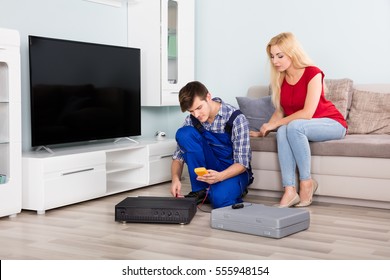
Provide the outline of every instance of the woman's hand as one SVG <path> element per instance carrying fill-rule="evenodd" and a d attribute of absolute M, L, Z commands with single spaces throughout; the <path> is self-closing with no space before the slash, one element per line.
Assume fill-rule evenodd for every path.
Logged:
<path fill-rule="evenodd" d="M 261 126 L 260 131 L 250 131 L 250 136 L 253 137 L 264 137 L 268 135 L 271 131 L 277 128 L 277 126 L 271 123 L 265 123 Z"/>
<path fill-rule="evenodd" d="M 275 124 L 271 123 L 264 123 L 260 129 L 259 133 L 260 135 L 260 136 L 264 137 L 268 135 L 271 131 L 276 129 L 278 127 Z"/>
<path fill-rule="evenodd" d="M 261 137 L 260 131 L 250 131 L 249 133 L 250 137 Z"/>

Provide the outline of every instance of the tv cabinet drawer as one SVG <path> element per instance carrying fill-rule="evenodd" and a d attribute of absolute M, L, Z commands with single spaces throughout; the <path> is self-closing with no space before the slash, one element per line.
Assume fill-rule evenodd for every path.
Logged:
<path fill-rule="evenodd" d="M 149 145 L 149 156 L 152 157 L 166 157 L 170 156 L 174 153 L 176 146 L 176 142 L 173 140 L 161 140 L 156 143 L 152 144 Z"/>
<path fill-rule="evenodd" d="M 171 180 L 171 165 L 172 161 L 171 157 L 166 157 L 159 160 L 151 161 L 149 164 L 149 183 L 150 185 Z"/>
<path fill-rule="evenodd" d="M 99 152 L 89 153 L 76 154 L 46 158 L 42 163 L 43 173 L 48 174 L 46 173 L 57 172 L 61 174 L 66 174 L 74 172 L 81 172 L 88 169 L 100 164 L 105 166 L 105 153 Z"/>
<path fill-rule="evenodd" d="M 43 203 L 44 209 L 37 209 L 40 210 L 49 209 L 62 206 L 87 200 L 102 196 L 106 193 L 106 174 L 104 166 L 95 166 L 95 168 L 91 168 L 88 170 L 63 174 L 56 176 L 47 176 L 44 182 L 44 189 L 45 197 Z"/>
<path fill-rule="evenodd" d="M 106 175 L 105 152 L 98 152 L 82 153 L 61 155 L 61 154 L 48 155 L 34 154 L 36 157 L 23 156 L 23 177 L 22 184 L 23 188 L 22 195 L 22 209 L 35 210 L 41 214 L 46 210 L 95 198 L 104 195 L 106 191 Z"/>

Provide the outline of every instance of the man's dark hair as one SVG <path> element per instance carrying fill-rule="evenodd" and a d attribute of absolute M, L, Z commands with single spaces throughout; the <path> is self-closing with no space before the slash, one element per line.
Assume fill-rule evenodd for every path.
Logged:
<path fill-rule="evenodd" d="M 208 89 L 201 82 L 197 81 L 193 81 L 188 83 L 179 91 L 179 101 L 182 113 L 188 110 L 192 105 L 194 101 L 194 99 L 197 95 L 201 100 L 206 100 L 206 97 L 208 93 Z"/>

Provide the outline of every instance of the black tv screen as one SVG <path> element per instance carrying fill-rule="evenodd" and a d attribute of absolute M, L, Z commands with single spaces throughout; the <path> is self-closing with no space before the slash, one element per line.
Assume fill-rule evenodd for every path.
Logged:
<path fill-rule="evenodd" d="M 31 105 L 31 134 L 32 146 L 43 146 L 56 144 L 136 136 L 141 135 L 140 58 L 140 49 L 82 42 L 33 36 L 29 36 L 30 99 Z"/>

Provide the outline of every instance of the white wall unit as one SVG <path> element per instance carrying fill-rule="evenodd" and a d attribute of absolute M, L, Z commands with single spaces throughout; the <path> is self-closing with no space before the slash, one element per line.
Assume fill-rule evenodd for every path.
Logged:
<path fill-rule="evenodd" d="M 13 216 L 21 211 L 21 130 L 21 93 L 20 62 L 20 42 L 19 33 L 14 30 L 4 29 L 0 28 L 0 173 L 2 176 L 0 178 L 0 217 L 7 216 Z"/>
<path fill-rule="evenodd" d="M 195 15 L 194 0 L 150 0 L 146 1 L 128 1 L 128 26 L 129 46 L 141 48 L 141 54 L 142 82 L 141 89 L 143 106 L 162 106 L 179 105 L 178 98 L 178 93 L 181 87 L 194 79 L 194 50 L 195 44 L 194 19 Z"/>
<path fill-rule="evenodd" d="M 171 180 L 171 172 L 170 168 L 172 160 L 172 154 L 176 146 L 176 141 L 170 141 L 162 140 L 150 145 L 148 150 L 149 154 L 148 169 L 149 178 L 147 183 L 150 185 L 159 183 L 160 182 L 167 181 Z"/>
<path fill-rule="evenodd" d="M 46 210 L 125 191 L 170 180 L 170 170 L 171 156 L 176 146 L 176 141 L 167 139 L 162 141 L 142 141 L 137 144 L 128 142 L 88 145 L 69 148 L 56 148 L 53 155 L 45 151 L 23 153 L 23 198 L 22 209 L 35 210 L 42 215 Z"/>

